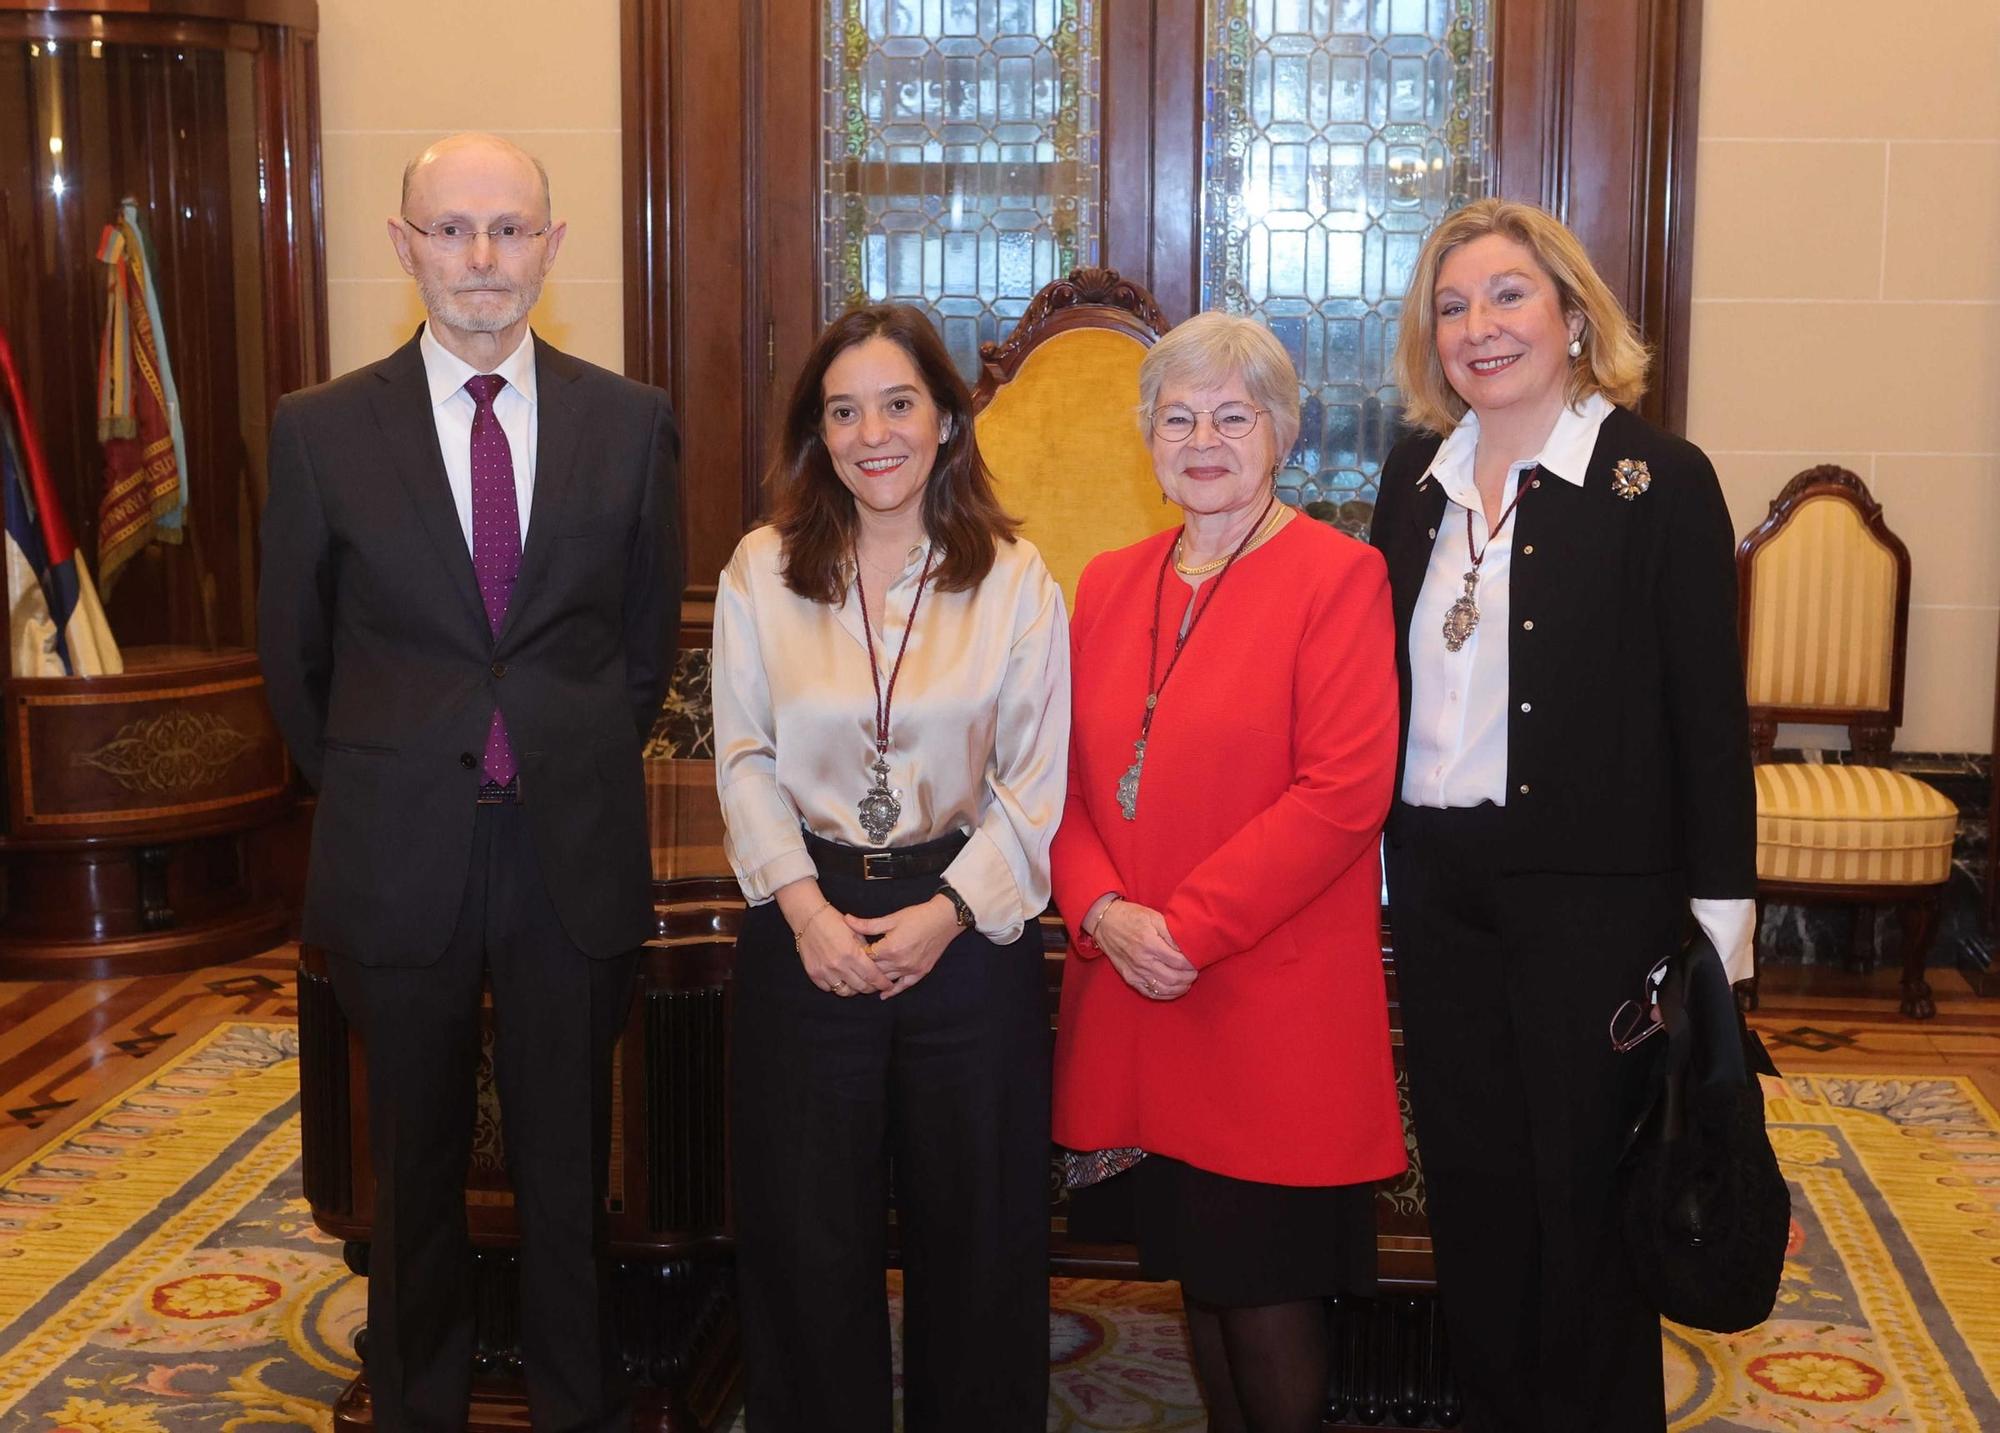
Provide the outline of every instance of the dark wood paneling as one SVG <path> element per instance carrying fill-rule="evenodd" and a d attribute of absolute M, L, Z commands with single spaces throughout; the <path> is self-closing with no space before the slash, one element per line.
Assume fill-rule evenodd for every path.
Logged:
<path fill-rule="evenodd" d="M 1588 4 L 1573 0 L 1500 0 L 1495 29 L 1495 193 L 1547 206 L 1575 231 L 1656 352 L 1656 366 L 1641 412 L 1675 431 L 1684 424 L 1700 25 L 1700 0 L 1640 0 L 1631 4 Z"/>
<path fill-rule="evenodd" d="M 671 162 L 673 187 L 681 197 L 671 279 L 678 297 L 674 346 L 679 361 L 671 376 L 683 425 L 682 475 L 687 491 L 688 596 L 694 603 L 712 602 L 714 581 L 742 533 L 747 516 L 742 499 L 749 461 L 745 438 L 758 337 L 749 316 L 749 281 L 754 259 L 747 246 L 750 193 L 746 157 L 752 140 L 743 82 L 752 57 L 745 48 L 758 6 L 708 6 L 676 0 Z"/>
<path fill-rule="evenodd" d="M 1190 0 L 1155 0 L 1153 59 L 1153 152 L 1150 170 L 1150 197 L 1153 219 L 1152 252 L 1145 283 L 1171 324 L 1178 322 L 1201 309 L 1200 269 L 1204 47 L 1203 6 Z M 1107 171 L 1106 186 L 1114 191 L 1124 182 L 1120 173 Z"/>
<path fill-rule="evenodd" d="M 1099 153 L 1104 195 L 1099 263 L 1151 285 L 1154 223 L 1152 186 L 1154 37 L 1152 0 L 1107 0 L 1100 9 L 1103 16 L 1102 66 L 1098 110 L 1101 132 Z"/>
<path fill-rule="evenodd" d="M 821 69 L 817 7 L 790 0 L 764 0 L 760 31 L 752 48 L 760 59 L 756 87 L 756 146 L 749 158 L 749 190 L 756 236 L 753 281 L 745 323 L 752 336 L 752 400 L 746 422 L 741 498 L 745 520 L 763 509 L 761 479 L 772 460 L 790 390 L 818 332 L 827 255 L 817 239 L 821 197 L 817 135 L 822 122 Z"/>

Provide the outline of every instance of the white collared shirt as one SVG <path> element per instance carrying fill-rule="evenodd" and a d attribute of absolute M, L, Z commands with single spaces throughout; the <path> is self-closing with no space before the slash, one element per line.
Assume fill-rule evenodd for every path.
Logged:
<path fill-rule="evenodd" d="M 1473 476 L 1479 432 L 1478 417 L 1470 412 L 1440 446 L 1425 476 L 1438 482 L 1449 499 L 1436 531 L 1431 560 L 1409 626 L 1411 708 L 1402 800 L 1409 805 L 1443 808 L 1506 804 L 1511 565 L 1514 519 L 1485 540 L 1476 589 L 1479 623 L 1459 652 L 1449 651 L 1441 635 L 1446 613 L 1464 591 L 1464 573 L 1470 568 L 1466 532 L 1470 513 L 1475 546 L 1485 534 L 1485 519 Z M 1582 486 L 1601 425 L 1615 408 L 1602 394 L 1594 394 L 1560 414 L 1539 454 L 1511 465 L 1502 494 L 1502 508 L 1514 501 L 1524 472 L 1534 467 L 1538 479 Z M 1755 901 L 1696 898 L 1690 902 L 1693 915 L 1714 943 L 1732 982 L 1750 976 Z"/>
<path fill-rule="evenodd" d="M 1431 561 L 1414 610 L 1409 635 L 1412 707 L 1402 799 L 1410 805 L 1440 808 L 1506 804 L 1508 648 L 1514 517 L 1489 536 L 1474 479 L 1474 462 L 1480 431 L 1477 416 L 1469 412 L 1438 450 L 1426 475 L 1441 486 L 1449 500 L 1436 530 Z M 1502 509 L 1515 500 L 1524 471 L 1535 467 L 1541 480 L 1561 479 L 1581 488 L 1600 426 L 1614 406 L 1600 394 L 1593 394 L 1579 408 L 1562 411 L 1539 454 L 1511 465 L 1502 493 Z M 1458 652 L 1448 650 L 1441 634 L 1447 612 L 1464 591 L 1464 575 L 1472 566 L 1468 550 L 1468 516 L 1474 545 L 1482 554 L 1476 587 L 1479 624 Z"/>
<path fill-rule="evenodd" d="M 477 404 L 463 385 L 480 372 L 436 342 L 426 322 L 418 340 L 426 371 L 435 424 L 446 474 L 468 552 L 472 550 L 472 517 L 470 440 Z M 496 397 L 493 410 L 510 447 L 522 543 L 525 547 L 532 502 L 537 432 L 537 398 L 533 335 L 530 330 L 514 351 L 492 370 L 507 382 Z"/>

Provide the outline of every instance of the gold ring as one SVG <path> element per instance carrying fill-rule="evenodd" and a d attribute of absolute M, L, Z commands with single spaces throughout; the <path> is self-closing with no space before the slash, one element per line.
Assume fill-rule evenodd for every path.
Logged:
<path fill-rule="evenodd" d="M 831 990 L 836 993 L 843 993 L 846 989 L 845 980 L 837 979 L 832 982 Z"/>

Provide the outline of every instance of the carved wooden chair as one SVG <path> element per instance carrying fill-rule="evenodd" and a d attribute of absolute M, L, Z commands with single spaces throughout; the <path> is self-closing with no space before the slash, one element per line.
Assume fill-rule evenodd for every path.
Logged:
<path fill-rule="evenodd" d="M 1037 546 L 1070 602 L 1074 602 L 1076 578 L 1093 554 L 1131 543 L 1180 521 L 1179 509 L 1163 503 L 1137 416 L 1139 366 L 1148 348 L 1170 326 L 1149 293 L 1111 269 L 1083 268 L 1042 288 L 1007 339 L 981 346 L 983 372 L 974 394 L 977 438 L 1004 507 L 1024 521 L 1023 534 Z"/>
<path fill-rule="evenodd" d="M 1903 707 L 1910 571 L 1908 551 L 1886 525 L 1881 508 L 1855 473 L 1823 465 L 1797 474 L 1774 501 L 1765 522 L 1739 545 L 1740 627 L 1749 697 L 1757 800 L 1757 866 L 1760 925 L 1765 901 L 1860 903 L 1871 935 L 1874 904 L 1895 903 L 1903 937 L 1902 1012 L 1927 1019 L 1935 1009 L 1924 971 L 1950 869 L 1957 816 L 1955 804 L 1921 781 L 1888 769 L 1888 756 Z M 1773 763 L 1772 751 L 1779 722 L 1846 725 L 1852 749 L 1845 763 Z M 1755 964 L 1745 999 L 1755 1008 Z"/>

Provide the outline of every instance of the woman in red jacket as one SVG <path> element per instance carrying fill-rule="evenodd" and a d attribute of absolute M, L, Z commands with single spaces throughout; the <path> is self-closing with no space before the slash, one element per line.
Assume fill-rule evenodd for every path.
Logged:
<path fill-rule="evenodd" d="M 1182 508 L 1182 526 L 1095 559 L 1080 578 L 1071 632 L 1074 702 L 1068 804 L 1052 852 L 1055 898 L 1070 924 L 1075 957 L 1066 969 L 1056 1055 L 1055 1138 L 1070 1149 L 1073 1183 L 1115 1174 L 1133 1201 L 1141 1263 L 1148 1277 L 1181 1281 L 1194 1360 L 1215 1429 L 1317 1430 L 1326 1386 L 1325 1295 L 1373 1288 L 1372 1184 L 1405 1168 L 1378 944 L 1380 831 L 1390 800 L 1397 745 L 1397 692 L 1386 568 L 1370 547 L 1299 516 L 1275 498 L 1275 477 L 1299 430 L 1298 380 L 1281 344 L 1252 320 L 1210 312 L 1171 331 L 1141 366 L 1141 414 L 1164 495 Z"/>

